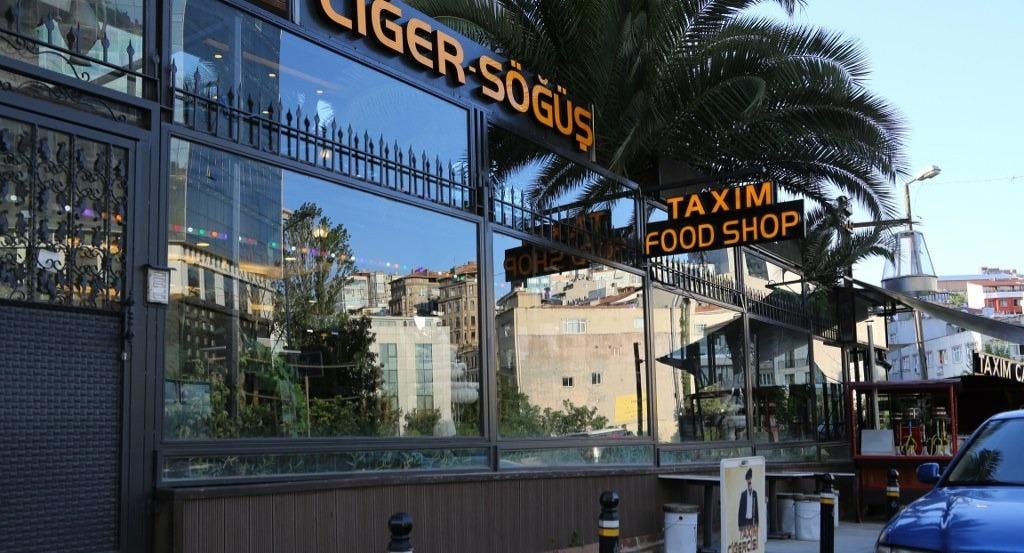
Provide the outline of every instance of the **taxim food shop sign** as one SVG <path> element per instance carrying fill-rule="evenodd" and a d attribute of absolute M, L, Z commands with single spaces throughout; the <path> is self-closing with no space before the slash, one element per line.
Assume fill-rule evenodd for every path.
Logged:
<path fill-rule="evenodd" d="M 770 181 L 675 197 L 667 200 L 668 220 L 649 224 L 644 240 L 646 257 L 654 257 L 730 247 L 803 238 L 805 234 L 803 211 L 803 200 L 776 203 L 774 187 Z"/>
<path fill-rule="evenodd" d="M 506 105 L 517 112 L 530 115 L 538 123 L 567 137 L 571 137 L 581 151 L 589 152 L 594 143 L 593 114 L 589 107 L 573 104 L 566 89 L 538 75 L 531 84 L 520 63 L 512 59 L 506 63 L 486 55 L 467 63 L 464 46 L 457 38 L 416 17 L 403 18 L 403 9 L 387 0 L 319 0 L 321 11 L 336 26 L 362 37 L 371 39 L 385 48 L 412 61 L 460 86 L 467 85 L 467 75 L 479 85 L 478 93 L 485 99 Z"/>

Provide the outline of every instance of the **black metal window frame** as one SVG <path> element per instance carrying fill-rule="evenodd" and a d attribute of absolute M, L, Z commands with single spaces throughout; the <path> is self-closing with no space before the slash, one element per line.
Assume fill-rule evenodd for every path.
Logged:
<path fill-rule="evenodd" d="M 349 146 L 347 128 L 342 140 L 333 140 L 323 129 L 315 130 L 315 118 L 306 129 L 305 118 L 274 120 L 252 112 L 248 99 L 235 98 L 208 106 L 233 126 L 228 137 L 214 136 L 196 126 L 204 121 L 195 118 L 191 124 L 166 123 L 162 135 L 162 153 L 166 157 L 171 136 L 184 139 L 354 189 L 474 223 L 478 233 L 479 298 L 478 313 L 481 321 L 480 338 L 482 409 L 482 432 L 480 437 L 437 438 L 368 438 L 350 437 L 302 439 L 276 438 L 182 441 L 158 439 L 157 470 L 171 456 L 331 452 L 361 450 L 443 449 L 488 448 L 490 469 L 482 472 L 498 472 L 502 450 L 589 447 L 640 446 L 653 448 L 652 466 L 629 466 L 636 469 L 658 469 L 659 451 L 686 450 L 714 447 L 767 447 L 752 441 L 667 443 L 657 441 L 656 377 L 653 368 L 654 351 L 650 291 L 655 287 L 679 293 L 741 313 L 746 329 L 752 316 L 742 282 L 743 256 L 748 251 L 778 262 L 772 254 L 753 248 L 732 248 L 735 261 L 734 290 L 725 285 L 726 293 L 702 294 L 698 288 L 680 285 L 699 275 L 689 275 L 676 280 L 655 277 L 655 271 L 672 274 L 673 266 L 647 261 L 638 255 L 631 264 L 604 259 L 539 234 L 501 224 L 492 215 L 496 190 L 487 179 L 487 130 L 491 124 L 528 140 L 535 139 L 488 116 L 488 110 L 500 107 L 483 107 L 443 95 L 360 52 L 342 49 L 338 45 L 311 34 L 297 24 L 239 0 L 218 0 L 273 24 L 336 55 L 345 57 L 389 76 L 413 88 L 463 108 L 469 115 L 469 164 L 464 183 L 475 196 L 471 211 L 430 196 L 360 178 L 360 174 L 303 159 L 301 152 L 290 157 L 243 143 L 248 124 L 255 128 L 284 130 L 284 136 L 339 149 L 358 162 L 377 163 L 379 167 L 401 171 L 394 163 L 394 147 L 382 157 L 379 139 L 371 157 L 368 151 Z M 629 439 L 543 438 L 529 439 L 503 439 L 498 436 L 494 356 L 493 349 L 498 330 L 494 328 L 493 243 L 494 232 L 532 244 L 584 257 L 642 277 L 644 294 L 646 392 L 648 399 L 648 435 Z M 623 184 L 635 199 L 637 237 L 642 236 L 647 223 L 640 215 L 646 206 L 637 185 L 587 161 L 569 148 L 548 144 L 541 147 Z M 283 481 L 345 477 L 336 473 L 308 476 L 257 476 L 237 481 Z M 162 394 L 155 395 L 158 430 L 162 427 Z M 202 485 L 204 480 L 162 484 L 169 487 Z M 606 466 L 563 467 L 568 470 L 603 471 Z M 173 80 L 167 82 L 168 94 L 189 93 L 175 90 Z M 167 230 L 160 228 L 161 242 L 166 244 Z M 806 328 L 792 327 L 809 334 L 809 341 L 815 335 Z M 772 448 L 789 446 L 787 442 L 771 444 Z M 362 149 L 374 141 L 362 138 Z M 157 375 L 162 387 L 163 364 Z M 751 372 L 747 358 L 748 392 Z M 536 470 L 559 471 L 555 466 Z M 164 52 L 170 52 L 165 36 Z M 765 323 L 780 324 L 766 317 Z M 417 475 L 433 471 L 416 471 Z"/>

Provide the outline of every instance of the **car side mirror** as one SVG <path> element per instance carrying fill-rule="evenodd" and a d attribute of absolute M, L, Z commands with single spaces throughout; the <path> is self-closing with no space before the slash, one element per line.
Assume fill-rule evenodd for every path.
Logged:
<path fill-rule="evenodd" d="M 925 463 L 918 466 L 917 471 L 917 480 L 923 484 L 934 484 L 938 482 L 940 478 L 939 463 Z"/>

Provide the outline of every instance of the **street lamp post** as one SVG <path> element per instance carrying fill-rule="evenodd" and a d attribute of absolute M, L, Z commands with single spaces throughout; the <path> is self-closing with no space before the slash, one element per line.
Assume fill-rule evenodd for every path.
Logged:
<path fill-rule="evenodd" d="M 923 340 L 923 322 L 920 310 L 914 309 L 915 334 L 922 380 L 928 380 L 928 373 L 927 358 Z M 932 165 L 916 177 L 905 184 L 905 204 L 908 233 L 913 231 L 913 222 L 910 197 L 910 183 L 922 181 L 936 177 L 941 171 L 939 167 Z M 911 267 L 917 267 L 920 263 L 919 257 L 920 253 L 916 245 L 916 241 L 912 240 L 910 247 L 910 255 Z"/>
<path fill-rule="evenodd" d="M 911 204 L 910 187 L 913 183 L 930 179 L 940 174 L 941 168 L 931 165 L 916 176 L 904 183 L 905 218 L 885 221 L 875 221 L 851 224 L 850 229 L 857 228 L 906 225 L 906 229 L 898 233 L 896 257 L 893 274 L 889 277 L 883 276 L 882 284 L 885 288 L 909 294 L 919 294 L 936 291 L 936 277 L 924 244 L 923 236 L 918 232 L 914 231 Z M 915 330 L 915 340 L 918 352 L 922 380 L 928 380 L 927 360 L 923 342 L 923 326 L 921 312 L 915 309 L 913 313 Z M 901 377 L 903 369 L 901 356 Z"/>

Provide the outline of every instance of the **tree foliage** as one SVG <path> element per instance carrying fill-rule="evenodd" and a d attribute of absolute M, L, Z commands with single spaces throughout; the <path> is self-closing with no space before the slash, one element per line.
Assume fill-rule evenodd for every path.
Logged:
<path fill-rule="evenodd" d="M 759 0 L 648 0 L 629 2 L 615 0 L 409 0 L 412 5 L 480 43 L 567 88 L 576 100 L 592 103 L 596 122 L 597 162 L 647 188 L 658 182 L 658 166 L 667 159 L 693 171 L 690 176 L 711 175 L 762 168 L 784 188 L 827 206 L 833 189 L 854 198 L 875 218 L 893 213 L 889 184 L 906 169 L 901 153 L 904 124 L 895 109 L 866 88 L 867 54 L 860 44 L 837 33 L 746 15 Z M 492 177 L 501 177 L 502 170 L 541 161 L 544 168 L 532 186 L 533 199 L 542 204 L 571 190 L 586 199 L 605 198 L 616 186 L 608 180 L 587 181 L 580 167 L 541 151 L 497 146 Z M 799 0 L 776 0 L 790 14 Z"/>
<path fill-rule="evenodd" d="M 578 406 L 567 400 L 563 400 L 561 410 L 540 407 L 531 403 L 529 396 L 517 389 L 514 383 L 500 377 L 498 381 L 498 410 L 499 432 L 503 437 L 528 437 L 555 436 L 580 433 L 604 429 L 608 424 L 608 419 L 597 414 L 597 408 Z"/>

